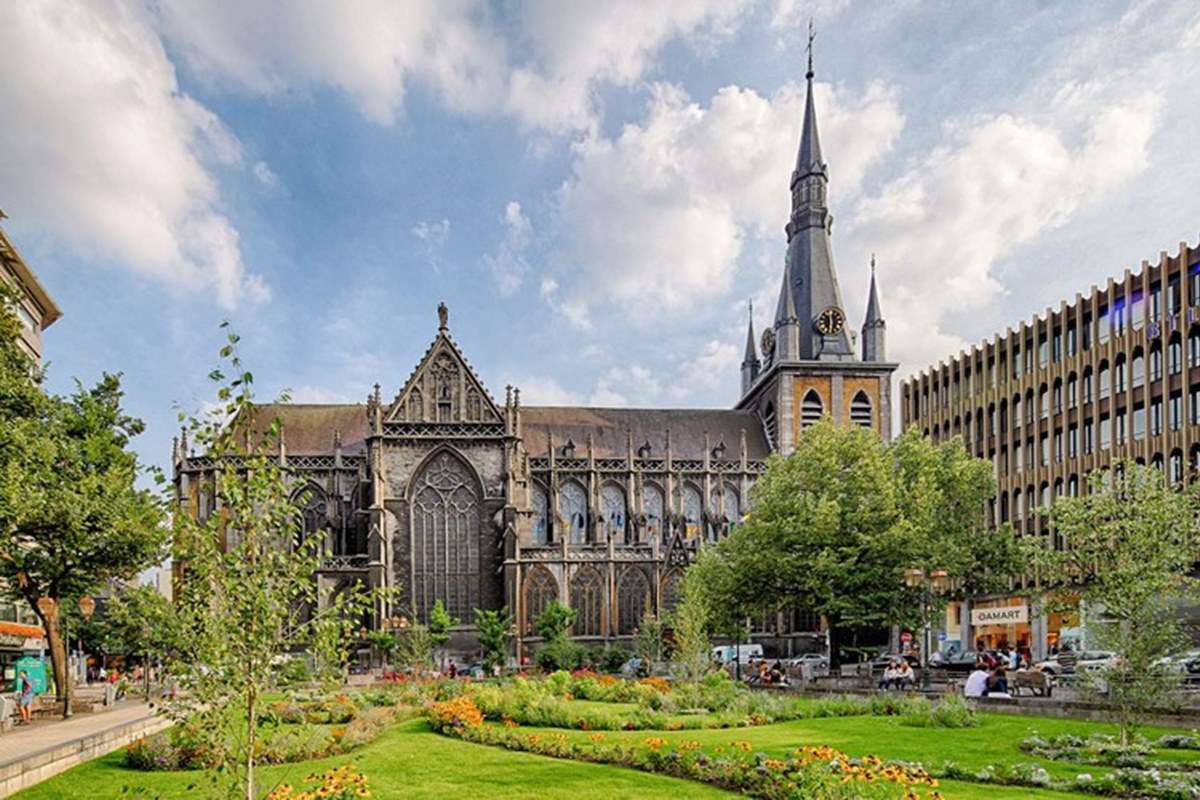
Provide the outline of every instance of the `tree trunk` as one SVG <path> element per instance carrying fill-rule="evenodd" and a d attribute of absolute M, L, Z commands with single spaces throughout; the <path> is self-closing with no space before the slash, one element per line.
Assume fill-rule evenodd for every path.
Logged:
<path fill-rule="evenodd" d="M 58 616 L 43 616 L 39 609 L 36 613 L 42 621 L 44 630 L 46 634 L 52 665 L 52 672 L 55 684 L 56 700 L 64 704 L 64 710 L 69 709 L 71 688 L 69 670 L 66 651 Z"/>

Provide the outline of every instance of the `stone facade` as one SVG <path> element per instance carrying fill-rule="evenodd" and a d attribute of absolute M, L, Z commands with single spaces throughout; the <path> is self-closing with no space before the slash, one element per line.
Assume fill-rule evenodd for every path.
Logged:
<path fill-rule="evenodd" d="M 400 615 L 424 621 L 438 599 L 462 622 L 464 647 L 475 608 L 508 608 L 517 621 L 519 649 L 536 640 L 532 620 L 554 599 L 577 610 L 573 635 L 589 643 L 629 639 L 646 610 L 667 611 L 678 599 L 681 576 L 700 549 L 729 534 L 748 510 L 751 489 L 772 452 L 790 453 L 804 428 L 826 414 L 839 423 L 864 425 L 890 437 L 890 378 L 895 365 L 884 361 L 882 317 L 873 279 L 861 360 L 844 325 L 824 204 L 826 177 L 817 134 L 810 73 L 800 159 L 792 182 L 793 214 L 788 226 L 789 249 L 776 319 L 765 335 L 761 360 L 751 327 L 741 372 L 743 396 L 734 409 L 622 409 L 522 406 L 519 389 L 507 388 L 502 402 L 490 395 L 449 333 L 449 311 L 439 306 L 437 333 L 417 366 L 391 400 L 385 400 L 378 385 L 363 405 L 258 407 L 260 421 L 281 421 L 281 455 L 299 492 L 308 490 L 305 531 L 325 538 L 326 554 L 320 579 L 330 591 L 359 582 L 395 590 L 391 605 L 375 609 L 372 624 Z M 193 454 L 183 438 L 176 443 L 175 472 L 180 498 L 192 514 L 212 513 L 211 459 Z M 812 649 L 819 643 L 819 619 L 788 611 L 754 621 L 755 635 L 783 653 Z"/>

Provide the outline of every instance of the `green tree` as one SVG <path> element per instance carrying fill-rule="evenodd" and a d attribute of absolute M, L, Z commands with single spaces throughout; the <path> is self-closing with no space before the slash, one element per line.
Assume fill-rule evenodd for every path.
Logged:
<path fill-rule="evenodd" d="M 141 659 L 145 668 L 144 694 L 149 698 L 149 669 L 152 664 L 161 664 L 182 654 L 187 648 L 179 618 L 173 605 L 152 586 L 140 586 L 122 591 L 105 605 L 107 621 L 117 639 L 122 643 L 124 653 Z"/>
<path fill-rule="evenodd" d="M 450 638 L 450 630 L 459 624 L 460 620 L 451 616 L 441 599 L 438 599 L 430 610 L 428 623 L 427 625 L 431 641 L 435 652 L 443 648 Z"/>
<path fill-rule="evenodd" d="M 44 392 L 41 371 L 17 345 L 21 327 L 11 309 L 15 298 L 10 289 L 0 282 L 0 591 L 26 601 L 42 623 L 48 641 L 57 694 L 69 710 L 71 688 L 60 616 L 82 596 L 94 592 L 115 579 L 129 579 L 164 556 L 167 537 L 162 503 L 152 491 L 137 486 L 147 473 L 129 447 L 131 438 L 143 432 L 143 422 L 125 414 L 119 375 L 107 374 L 90 390 L 80 385 L 66 398 Z"/>
<path fill-rule="evenodd" d="M 188 513 L 174 514 L 174 540 L 181 569 L 177 607 L 189 656 L 173 664 L 183 688 L 170 713 L 198 734 L 217 765 L 211 773 L 220 797 L 236 793 L 250 800 L 258 796 L 255 769 L 266 727 L 260 714 L 265 695 L 276 690 L 279 666 L 293 650 L 311 649 L 320 665 L 344 664 L 350 644 L 373 597 L 360 588 L 320 596 L 317 579 L 321 537 L 303 538 L 302 511 L 307 497 L 293 493 L 286 467 L 279 462 L 279 420 L 260 420 L 253 399 L 253 375 L 243 367 L 237 352 L 238 337 L 231 332 L 220 354 L 231 376 L 217 368 L 209 376 L 217 386 L 217 402 L 204 417 L 188 421 L 196 439 L 216 466 L 216 481 L 200 489 L 216 494 L 218 511 L 201 520 Z"/>
<path fill-rule="evenodd" d="M 697 564 L 707 576 L 700 586 L 721 628 L 751 615 L 788 608 L 804 608 L 823 616 L 830 628 L 831 656 L 836 661 L 843 633 L 895 624 L 914 624 L 920 620 L 919 599 L 902 581 L 905 568 L 944 569 L 956 580 L 959 591 L 974 591 L 1003 580 L 1020 562 L 1008 528 L 986 535 L 983 530 L 985 504 L 993 490 L 990 465 L 969 455 L 958 439 L 935 445 L 911 430 L 888 445 L 871 430 L 855 426 L 837 426 L 827 419 L 805 430 L 795 451 L 786 458 L 774 456 L 753 491 L 753 510 L 746 522 L 716 547 L 710 561 Z"/>
<path fill-rule="evenodd" d="M 549 641 L 566 635 L 576 619 L 576 611 L 568 606 L 554 599 L 535 617 L 533 626 L 536 634 L 544 640 Z"/>
<path fill-rule="evenodd" d="M 1037 539 L 1030 543 L 1030 557 L 1049 592 L 1048 610 L 1074 611 L 1082 604 L 1088 637 L 1097 647 L 1117 653 L 1113 664 L 1086 673 L 1085 689 L 1102 695 L 1115 710 L 1122 744 L 1127 743 L 1133 726 L 1178 688 L 1178 678 L 1165 671 L 1161 660 L 1189 645 L 1180 620 L 1180 606 L 1197 598 L 1199 585 L 1193 571 L 1200 555 L 1200 485 L 1180 489 L 1167 486 L 1160 471 L 1123 460 L 1111 470 L 1091 474 L 1086 495 L 1059 498 L 1045 511 L 1051 527 L 1067 545 L 1057 550 Z"/>
<path fill-rule="evenodd" d="M 506 609 L 496 610 L 475 609 L 475 624 L 482 653 L 483 666 L 489 673 L 496 665 L 503 666 L 506 659 L 511 638 L 510 629 L 514 621 Z"/>
<path fill-rule="evenodd" d="M 392 656 L 396 650 L 398 645 L 396 637 L 392 632 L 384 630 L 368 632 L 367 640 L 371 647 L 372 651 L 379 654 L 381 661 L 381 666 L 385 666 L 389 664 Z"/>
<path fill-rule="evenodd" d="M 700 585 L 702 573 L 689 570 L 684 576 L 681 597 L 671 616 L 674 635 L 674 647 L 672 657 L 678 676 L 685 681 L 697 681 L 714 668 L 711 643 L 708 635 L 712 620 L 708 598 Z"/>
<path fill-rule="evenodd" d="M 665 625 L 658 615 L 651 608 L 647 607 L 640 621 L 634 636 L 634 651 L 637 657 L 643 661 L 645 668 L 649 669 L 652 664 L 660 662 L 664 659 L 664 641 Z"/>
<path fill-rule="evenodd" d="M 397 656 L 399 663 L 407 669 L 415 671 L 428 670 L 432 661 L 433 653 L 433 643 L 427 626 L 419 623 L 410 625 L 400 633 L 397 644 Z"/>

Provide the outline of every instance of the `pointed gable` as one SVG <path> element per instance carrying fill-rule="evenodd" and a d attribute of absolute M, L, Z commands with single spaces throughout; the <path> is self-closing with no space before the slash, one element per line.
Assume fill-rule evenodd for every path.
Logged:
<path fill-rule="evenodd" d="M 437 335 L 399 393 L 384 413 L 384 421 L 391 422 L 459 423 L 463 422 L 500 423 L 503 419 L 502 413 L 449 334 L 446 322 L 447 314 L 444 305 L 439 308 L 440 325 Z"/>

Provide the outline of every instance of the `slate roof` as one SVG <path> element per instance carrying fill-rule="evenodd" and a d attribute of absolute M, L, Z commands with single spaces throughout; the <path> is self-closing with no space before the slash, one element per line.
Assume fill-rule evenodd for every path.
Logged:
<path fill-rule="evenodd" d="M 279 418 L 283 427 L 283 435 L 287 453 L 297 455 L 333 454 L 334 450 L 334 431 L 340 431 L 343 453 L 348 455 L 365 453 L 365 441 L 369 430 L 365 404 L 284 404 L 272 403 L 255 405 L 255 433 L 261 435 L 275 418 Z"/>
<path fill-rule="evenodd" d="M 661 458 L 666 454 L 666 430 L 670 430 L 673 459 L 702 459 L 704 455 L 705 431 L 709 434 L 710 448 L 723 441 L 726 447 L 725 459 L 739 458 L 741 431 L 746 433 L 748 458 L 763 461 L 771 452 L 760 422 L 752 412 L 717 409 L 649 409 L 548 406 L 522 406 L 521 411 L 521 432 L 526 450 L 533 456 L 545 455 L 552 435 L 554 447 L 561 447 L 569 438 L 575 442 L 577 457 L 586 456 L 587 436 L 593 435 L 596 458 L 624 458 L 627 454 L 627 431 L 632 430 L 635 450 L 648 440 L 653 449 L 652 457 Z"/>

